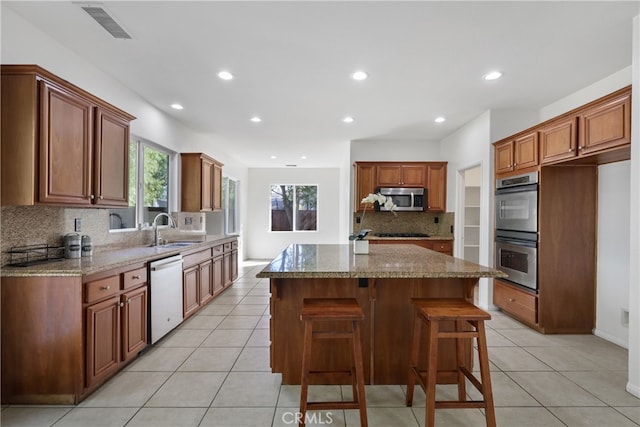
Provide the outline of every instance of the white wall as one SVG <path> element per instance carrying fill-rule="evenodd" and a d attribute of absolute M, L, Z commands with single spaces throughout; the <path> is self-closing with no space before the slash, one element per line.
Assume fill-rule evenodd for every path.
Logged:
<path fill-rule="evenodd" d="M 348 240 L 348 231 L 340 217 L 350 210 L 344 204 L 342 195 L 346 193 L 341 176 L 345 172 L 338 168 L 250 168 L 248 174 L 248 198 L 250 202 L 250 214 L 246 219 L 245 233 L 248 238 L 246 244 L 246 256 L 251 259 L 272 259 L 291 243 L 321 244 L 326 243 L 339 243 Z M 270 186 L 276 184 L 318 185 L 318 194 L 317 231 L 295 232 L 270 232 Z"/>
<path fill-rule="evenodd" d="M 629 336 L 628 371 L 628 381 L 626 390 L 640 398 L 640 15 L 634 18 L 633 32 L 632 93 L 632 131 L 630 197 L 630 240 L 629 299 L 630 315 Z"/>
<path fill-rule="evenodd" d="M 0 59 L 3 64 L 37 64 L 62 78 L 137 117 L 131 124 L 131 133 L 177 152 L 204 152 L 224 163 L 223 173 L 233 176 L 244 184 L 247 176 L 247 168 L 237 159 L 228 154 L 225 149 L 226 141 L 215 135 L 209 135 L 195 132 L 147 102 L 132 90 L 124 86 L 78 55 L 53 39 L 9 9 L 2 6 L 1 13 L 1 42 Z M 177 210 L 179 205 L 177 196 L 178 174 L 174 173 L 171 182 L 173 188 L 171 210 Z M 246 216 L 244 209 L 246 205 L 243 200 L 241 215 Z"/>
<path fill-rule="evenodd" d="M 629 252 L 630 238 L 629 234 L 630 220 L 629 196 L 630 192 L 630 162 L 626 161 L 598 167 L 598 206 L 597 255 L 598 265 L 597 269 L 596 322 L 594 334 L 628 349 L 629 327 L 621 323 L 621 309 L 629 310 Z"/>

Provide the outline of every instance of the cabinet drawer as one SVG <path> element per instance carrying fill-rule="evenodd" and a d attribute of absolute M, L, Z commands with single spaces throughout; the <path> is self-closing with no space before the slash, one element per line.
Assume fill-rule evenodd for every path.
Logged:
<path fill-rule="evenodd" d="M 215 257 L 222 254 L 224 250 L 224 246 L 221 244 L 222 245 L 217 245 L 212 248 L 213 256 L 214 257 Z"/>
<path fill-rule="evenodd" d="M 537 302 L 538 300 L 536 296 L 520 290 L 512 286 L 494 279 L 494 303 L 503 310 L 523 320 L 533 324 L 537 324 Z"/>
<path fill-rule="evenodd" d="M 147 268 L 145 267 L 123 273 L 123 288 L 126 289 L 132 288 L 136 286 L 140 285 L 146 282 L 147 278 Z"/>
<path fill-rule="evenodd" d="M 183 257 L 183 270 L 190 266 L 197 264 L 211 258 L 211 249 L 206 249 L 206 250 L 191 254 Z"/>
<path fill-rule="evenodd" d="M 106 297 L 118 294 L 120 290 L 120 286 L 119 275 L 113 276 L 103 279 L 85 283 L 86 301 L 88 303 L 102 299 Z"/>
<path fill-rule="evenodd" d="M 237 241 L 233 241 L 232 243 L 231 241 L 231 249 L 233 250 L 237 250 L 238 246 L 238 242 Z"/>
<path fill-rule="evenodd" d="M 224 252 L 226 252 L 231 251 L 232 247 L 232 246 L 231 242 L 227 243 L 224 243 Z"/>
<path fill-rule="evenodd" d="M 453 245 L 452 241 L 433 241 L 432 244 L 433 250 L 438 252 L 447 253 L 451 253 L 453 249 Z"/>

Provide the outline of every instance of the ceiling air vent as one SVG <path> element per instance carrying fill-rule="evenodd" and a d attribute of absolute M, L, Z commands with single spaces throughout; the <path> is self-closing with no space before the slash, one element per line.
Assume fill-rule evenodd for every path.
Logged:
<path fill-rule="evenodd" d="M 120 39 L 133 39 L 105 10 L 105 9 L 98 5 L 81 5 L 82 9 L 115 38 Z"/>

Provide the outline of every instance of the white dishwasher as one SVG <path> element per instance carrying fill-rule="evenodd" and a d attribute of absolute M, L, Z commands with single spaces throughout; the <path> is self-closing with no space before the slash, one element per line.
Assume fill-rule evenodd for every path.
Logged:
<path fill-rule="evenodd" d="M 152 345 L 181 323 L 183 319 L 182 270 L 183 259 L 181 255 L 177 255 L 155 261 L 150 263 L 150 306 L 151 328 L 151 341 Z"/>

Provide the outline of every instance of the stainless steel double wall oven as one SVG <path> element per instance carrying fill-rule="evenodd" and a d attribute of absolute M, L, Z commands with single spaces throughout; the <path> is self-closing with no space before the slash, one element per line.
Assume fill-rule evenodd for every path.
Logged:
<path fill-rule="evenodd" d="M 517 285 L 537 292 L 538 206 L 538 171 L 526 174 L 498 179 L 496 183 L 496 193 L 495 197 L 496 211 L 496 268 L 501 270 L 508 274 L 507 280 Z"/>

